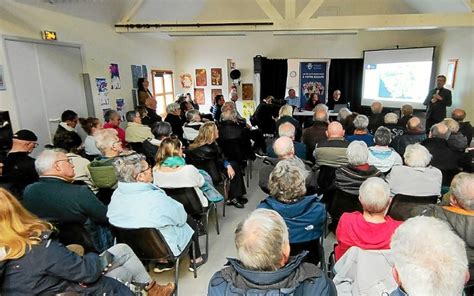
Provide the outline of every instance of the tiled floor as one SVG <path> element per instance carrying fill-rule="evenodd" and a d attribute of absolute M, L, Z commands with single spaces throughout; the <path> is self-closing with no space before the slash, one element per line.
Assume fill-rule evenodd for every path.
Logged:
<path fill-rule="evenodd" d="M 207 295 L 207 288 L 210 279 L 215 272 L 221 269 L 226 262 L 226 257 L 235 257 L 236 253 L 234 243 L 234 231 L 237 224 L 245 218 L 251 211 L 255 209 L 259 202 L 267 196 L 262 192 L 258 186 L 258 169 L 264 165 L 258 160 L 254 162 L 253 171 L 253 177 L 250 182 L 250 186 L 247 190 L 246 197 L 250 200 L 244 209 L 238 209 L 234 207 L 226 207 L 226 217 L 222 217 L 222 204 L 218 208 L 220 227 L 220 235 L 216 234 L 214 219 L 211 216 L 210 223 L 209 248 L 209 261 L 198 270 L 198 277 L 194 280 L 193 273 L 188 271 L 189 259 L 183 260 L 180 265 L 179 288 L 179 295 L 186 296 L 203 295 Z M 166 272 L 152 275 L 158 282 L 163 283 L 174 280 L 174 270 Z M 334 241 L 334 237 L 331 233 L 325 241 L 326 256 L 332 246 Z M 201 237 L 201 250 L 204 250 L 204 237 Z"/>

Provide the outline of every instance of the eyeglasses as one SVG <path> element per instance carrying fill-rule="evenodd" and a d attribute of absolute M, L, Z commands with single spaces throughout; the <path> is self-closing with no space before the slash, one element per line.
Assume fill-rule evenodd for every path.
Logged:
<path fill-rule="evenodd" d="M 144 173 L 152 169 L 151 165 L 150 167 L 149 165 L 147 168 L 141 171 L 140 172 L 140 173 Z"/>
<path fill-rule="evenodd" d="M 64 159 L 60 159 L 55 161 L 55 163 L 63 161 L 66 161 L 70 163 L 68 164 L 73 164 L 72 160 L 68 158 Z"/>
<path fill-rule="evenodd" d="M 30 144 L 33 144 L 34 148 L 38 147 L 40 145 L 36 142 L 30 142 Z"/>

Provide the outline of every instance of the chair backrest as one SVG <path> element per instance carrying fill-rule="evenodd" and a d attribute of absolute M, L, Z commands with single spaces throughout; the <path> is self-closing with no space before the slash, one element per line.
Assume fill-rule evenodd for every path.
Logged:
<path fill-rule="evenodd" d="M 201 215 L 204 211 L 201 202 L 197 193 L 193 187 L 187 187 L 183 188 L 162 188 L 166 193 L 169 196 L 183 205 L 187 214 L 190 215 Z"/>
<path fill-rule="evenodd" d="M 336 168 L 334 167 L 324 165 L 319 168 L 319 173 L 317 179 L 318 188 L 319 192 L 318 193 L 324 194 L 330 191 L 334 191 L 336 185 L 335 184 L 335 174 Z"/>
<path fill-rule="evenodd" d="M 133 150 L 138 153 L 143 154 L 144 154 L 144 152 L 143 143 L 141 142 L 132 142 L 128 143 L 132 149 Z"/>
<path fill-rule="evenodd" d="M 186 163 L 194 166 L 199 169 L 201 169 L 207 172 L 211 177 L 214 185 L 217 185 L 223 182 L 223 178 L 222 169 L 219 168 L 219 164 L 217 159 L 206 159 L 197 157 L 191 153 L 190 155 L 186 154 Z"/>
<path fill-rule="evenodd" d="M 334 221 L 338 221 L 344 212 L 351 212 L 358 211 L 363 212 L 362 206 L 357 195 L 350 194 L 341 190 L 337 188 L 335 192 L 333 202 L 331 206 L 330 214 Z"/>
<path fill-rule="evenodd" d="M 72 222 L 66 223 L 56 222 L 52 222 L 58 230 L 58 238 L 61 243 L 65 245 L 73 244 L 77 244 L 82 245 L 86 253 L 89 252 L 98 252 L 94 244 L 94 241 L 91 235 L 81 223 L 76 223 Z"/>
<path fill-rule="evenodd" d="M 411 196 L 398 194 L 393 197 L 390 207 L 389 206 L 388 215 L 397 220 L 404 221 L 412 217 L 416 216 L 416 214 L 413 210 L 418 206 L 426 205 L 431 204 L 437 204 L 438 196 Z"/>
<path fill-rule="evenodd" d="M 174 257 L 172 252 L 159 230 L 152 228 L 146 228 L 130 229 L 113 226 L 113 227 L 118 243 L 124 243 L 130 246 L 136 255 L 142 260 L 170 259 Z"/>

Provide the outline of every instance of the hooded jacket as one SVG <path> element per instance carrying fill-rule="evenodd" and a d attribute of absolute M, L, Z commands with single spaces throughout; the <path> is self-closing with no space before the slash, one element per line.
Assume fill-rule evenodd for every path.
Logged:
<path fill-rule="evenodd" d="M 380 146 L 374 146 L 369 148 L 368 164 L 375 166 L 379 170 L 384 173 L 385 173 L 391 170 L 393 166 L 398 165 L 403 165 L 403 161 L 400 155 L 392 148 Z"/>
<path fill-rule="evenodd" d="M 275 271 L 254 271 L 245 268 L 239 260 L 229 258 L 228 265 L 218 272 L 211 278 L 208 289 L 208 296 L 255 295 L 288 295 L 297 296 L 310 295 L 333 296 L 337 295 L 334 284 L 325 276 L 319 268 L 312 264 L 302 262 L 307 252 L 304 252 L 299 255 L 291 258 L 289 262 L 283 267 Z"/>
<path fill-rule="evenodd" d="M 274 210 L 280 214 L 284 219 L 289 231 L 289 239 L 290 243 L 298 243 L 305 242 L 317 239 L 322 236 L 324 224 L 326 219 L 325 205 L 317 201 L 316 196 L 306 196 L 294 203 L 283 203 L 270 196 L 259 204 L 258 208 L 264 208 Z"/>

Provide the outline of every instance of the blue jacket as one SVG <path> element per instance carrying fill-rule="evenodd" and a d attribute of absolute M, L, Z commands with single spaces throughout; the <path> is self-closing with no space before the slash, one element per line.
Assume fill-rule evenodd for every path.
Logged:
<path fill-rule="evenodd" d="M 274 210 L 280 214 L 284 219 L 289 231 L 289 237 L 290 243 L 298 243 L 305 242 L 317 239 L 323 234 L 323 230 L 326 219 L 326 212 L 324 204 L 320 203 L 315 196 L 307 196 L 292 204 L 283 203 L 272 197 L 268 197 L 259 204 L 258 208 L 264 208 Z"/>
<path fill-rule="evenodd" d="M 153 184 L 145 183 L 127 183 L 119 182 L 118 187 L 114 192 L 108 207 L 107 216 L 111 225 L 123 228 L 155 228 L 159 230 L 168 244 L 174 255 L 180 255 L 190 240 L 193 234 L 192 228 L 186 223 L 187 215 L 182 204 L 167 196 L 165 192 Z"/>
<path fill-rule="evenodd" d="M 297 256 L 291 257 L 289 262 L 285 266 L 278 270 L 274 271 L 255 271 L 246 269 L 237 259 L 229 259 L 227 266 L 213 276 L 210 281 L 208 289 L 208 296 L 229 296 L 254 295 L 252 296 L 264 295 L 268 296 L 275 295 L 283 295 L 302 296 L 306 295 L 331 296 L 337 295 L 334 284 L 323 274 L 319 268 L 312 264 L 302 262 L 307 251 Z"/>

